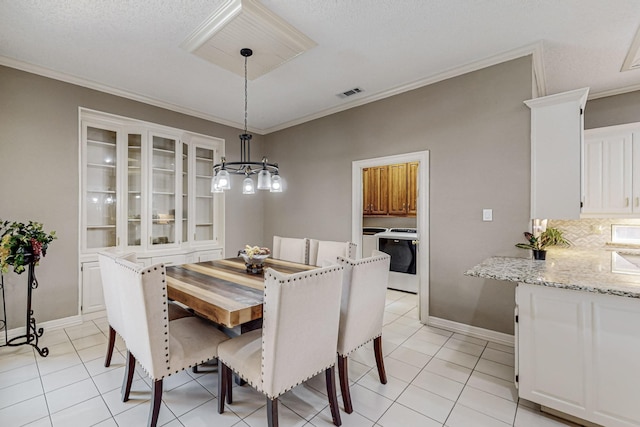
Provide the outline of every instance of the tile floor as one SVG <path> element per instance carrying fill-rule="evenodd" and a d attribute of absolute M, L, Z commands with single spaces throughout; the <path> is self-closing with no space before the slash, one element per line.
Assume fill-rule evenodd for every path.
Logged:
<path fill-rule="evenodd" d="M 344 427 L 373 426 L 470 427 L 497 426 L 539 427 L 574 425 L 541 413 L 535 404 L 518 399 L 512 381 L 514 361 L 513 348 L 422 325 L 417 321 L 416 296 L 394 291 L 388 291 L 383 338 L 388 384 L 379 384 L 371 345 L 360 349 L 351 357 L 349 366 L 354 413 L 349 415 L 340 411 Z M 124 371 L 124 347 L 120 341 L 110 369 L 103 366 L 108 330 L 106 317 L 61 330 L 46 331 L 40 343 L 49 347 L 50 355 L 46 358 L 39 357 L 30 346 L 0 348 L 0 425 L 4 427 L 27 426 L 81 427 L 86 426 L 145 427 L 149 407 L 150 384 L 143 372 L 137 371 L 129 403 L 121 403 L 120 386 Z M 213 373 L 194 374 L 186 371 L 166 379 L 159 424 L 167 427 L 228 426 L 266 426 L 265 399 L 247 386 L 234 388 L 234 401 L 221 416 L 216 412 L 217 375 Z M 280 397 L 279 415 L 281 426 L 332 426 L 325 393 L 324 374 Z"/>

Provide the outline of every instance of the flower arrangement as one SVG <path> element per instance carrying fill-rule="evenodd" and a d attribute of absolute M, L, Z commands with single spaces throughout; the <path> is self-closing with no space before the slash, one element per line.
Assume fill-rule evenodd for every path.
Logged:
<path fill-rule="evenodd" d="M 265 247 L 261 247 L 255 246 L 245 245 L 245 249 L 240 252 L 246 254 L 249 258 L 253 258 L 256 255 L 268 255 L 271 253 L 269 249 Z"/>
<path fill-rule="evenodd" d="M 0 270 L 4 273 L 8 272 L 9 266 L 13 266 L 14 273 L 20 274 L 25 271 L 25 266 L 33 261 L 37 262 L 41 256 L 46 256 L 48 245 L 56 238 L 55 231 L 48 233 L 43 230 L 43 224 L 38 222 L 30 221 L 27 224 L 18 222 L 4 221 L 0 221 Z"/>
<path fill-rule="evenodd" d="M 262 273 L 263 269 L 264 260 L 269 256 L 271 252 L 268 248 L 255 246 L 246 245 L 244 250 L 239 251 L 239 256 L 241 256 L 244 260 L 247 272 L 254 274 L 258 274 Z"/>

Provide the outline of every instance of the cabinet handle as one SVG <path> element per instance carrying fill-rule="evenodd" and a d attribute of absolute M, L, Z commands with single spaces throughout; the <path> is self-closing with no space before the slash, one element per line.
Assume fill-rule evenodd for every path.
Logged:
<path fill-rule="evenodd" d="M 635 200 L 635 205 L 636 207 L 640 206 L 640 197 L 636 197 Z"/>
<path fill-rule="evenodd" d="M 625 200 L 625 207 L 629 207 L 629 199 L 628 196 Z"/>

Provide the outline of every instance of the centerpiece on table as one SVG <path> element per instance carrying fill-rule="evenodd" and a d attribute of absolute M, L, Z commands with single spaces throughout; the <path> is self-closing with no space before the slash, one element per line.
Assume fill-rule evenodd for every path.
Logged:
<path fill-rule="evenodd" d="M 519 243 L 514 246 L 525 249 L 531 249 L 535 260 L 546 260 L 546 248 L 550 246 L 570 246 L 571 244 L 568 240 L 564 238 L 562 231 L 552 227 L 547 228 L 537 236 L 529 232 L 524 232 L 524 235 L 528 242 L 529 243 Z"/>
<path fill-rule="evenodd" d="M 10 265 L 15 273 L 19 274 L 23 273 L 28 265 L 32 263 L 37 264 L 41 256 L 45 257 L 49 244 L 56 238 L 55 231 L 48 233 L 43 230 L 43 224 L 38 222 L 30 221 L 26 224 L 20 222 L 0 221 L 0 268 L 3 273 L 7 273 Z"/>
<path fill-rule="evenodd" d="M 263 247 L 253 246 L 246 245 L 244 250 L 239 251 L 239 255 L 244 259 L 247 272 L 254 274 L 258 274 L 262 273 L 264 265 L 264 260 L 271 254 L 270 249 Z"/>

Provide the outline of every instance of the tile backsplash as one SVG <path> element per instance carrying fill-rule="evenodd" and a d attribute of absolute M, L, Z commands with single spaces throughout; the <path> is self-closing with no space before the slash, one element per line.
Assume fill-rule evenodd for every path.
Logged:
<path fill-rule="evenodd" d="M 611 241 L 611 225 L 640 225 L 640 219 L 591 218 L 593 219 L 567 220 L 549 220 L 547 226 L 557 228 L 564 232 L 564 237 L 572 243 L 575 248 L 586 248 L 590 249 L 603 248 Z"/>

